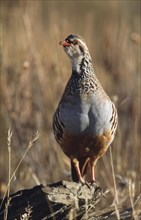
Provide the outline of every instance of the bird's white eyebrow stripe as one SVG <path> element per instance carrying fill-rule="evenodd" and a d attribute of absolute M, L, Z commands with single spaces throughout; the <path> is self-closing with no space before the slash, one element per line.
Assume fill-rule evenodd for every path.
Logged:
<path fill-rule="evenodd" d="M 84 50 L 82 46 L 80 45 L 79 44 L 79 48 L 84 55 Z"/>

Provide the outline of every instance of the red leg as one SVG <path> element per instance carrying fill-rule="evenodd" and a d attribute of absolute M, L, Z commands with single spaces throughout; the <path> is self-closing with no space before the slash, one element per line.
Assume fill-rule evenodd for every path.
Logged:
<path fill-rule="evenodd" d="M 93 183 L 95 180 L 94 168 L 94 164 L 91 164 L 90 166 L 90 170 L 91 180 Z"/>
<path fill-rule="evenodd" d="M 90 161 L 90 174 L 91 182 L 94 182 L 95 180 L 95 174 L 94 170 L 95 162 L 94 158 L 91 158 Z"/>
<path fill-rule="evenodd" d="M 72 161 L 75 167 L 78 177 L 79 181 L 82 183 L 84 183 L 85 182 L 80 171 L 79 164 L 79 162 L 75 157 Z"/>

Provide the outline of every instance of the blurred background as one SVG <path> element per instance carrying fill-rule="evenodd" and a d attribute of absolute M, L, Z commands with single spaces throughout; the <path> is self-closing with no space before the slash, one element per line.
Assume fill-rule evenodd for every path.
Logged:
<path fill-rule="evenodd" d="M 11 193 L 24 188 L 29 188 L 40 183 L 47 184 L 59 181 L 63 179 L 70 180 L 70 160 L 65 156 L 55 140 L 52 129 L 52 117 L 62 93 L 71 73 L 71 65 L 62 47 L 59 46 L 58 42 L 70 34 L 80 34 L 86 41 L 92 57 L 96 73 L 102 85 L 108 94 L 115 103 L 118 109 L 119 121 L 117 133 L 114 141 L 112 144 L 112 154 L 118 195 L 120 200 L 129 202 L 130 190 L 132 189 L 133 200 L 139 194 L 141 187 L 141 116 L 140 108 L 141 104 L 140 87 L 140 71 L 141 59 L 140 48 L 141 44 L 140 27 L 140 1 L 116 1 L 112 0 L 106 1 L 42 1 L 21 1 L 15 0 L 13 1 L 1 1 L 1 41 L 0 45 L 1 49 L 0 55 L 1 61 L 1 85 L 0 142 L 1 149 L 0 162 L 0 179 L 1 185 L 0 192 L 2 196 L 7 186 L 9 169 L 8 162 L 8 151 L 7 136 L 9 126 L 12 130 L 11 149 L 11 173 L 14 172 L 25 151 L 28 147 L 29 141 L 33 139 L 37 131 L 40 133 L 40 137 L 28 152 L 25 157 L 19 169 L 11 183 L 10 190 Z M 96 168 L 96 178 L 100 186 L 106 191 L 107 187 L 110 191 L 105 202 L 111 203 L 114 199 L 114 188 L 109 149 L 108 152 L 98 162 Z"/>

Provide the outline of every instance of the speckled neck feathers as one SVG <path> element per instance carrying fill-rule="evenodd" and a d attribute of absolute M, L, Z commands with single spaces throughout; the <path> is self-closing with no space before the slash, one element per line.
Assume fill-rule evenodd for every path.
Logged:
<path fill-rule="evenodd" d="M 92 66 L 92 62 L 90 54 L 87 52 L 88 53 L 83 53 L 83 55 L 82 55 L 79 57 L 78 57 L 71 59 L 72 66 L 72 70 L 78 73 L 79 75 L 79 73 L 81 74 L 83 70 L 87 71 L 87 72 L 91 73 L 92 69 L 93 70 Z"/>
<path fill-rule="evenodd" d="M 71 60 L 72 64 L 72 74 L 67 84 L 65 91 L 66 94 L 68 95 L 83 94 L 91 92 L 96 92 L 99 86 L 100 87 L 101 87 L 93 68 L 91 57 L 89 53 L 88 52 L 77 58 Z"/>

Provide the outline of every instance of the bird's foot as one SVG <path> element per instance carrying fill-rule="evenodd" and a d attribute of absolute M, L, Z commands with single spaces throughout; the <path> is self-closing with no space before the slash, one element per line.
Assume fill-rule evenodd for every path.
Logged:
<path fill-rule="evenodd" d="M 86 186 L 90 189 L 95 188 L 97 188 L 97 184 L 96 181 L 90 181 L 92 182 L 85 181 L 84 179 L 79 182 L 82 184 L 83 187 L 85 185 Z"/>
<path fill-rule="evenodd" d="M 87 186 L 88 188 L 92 188 L 91 187 L 90 183 L 86 181 L 82 178 L 79 180 L 79 182 L 81 185 L 82 186 Z"/>
<path fill-rule="evenodd" d="M 90 181 L 92 182 L 85 182 L 85 186 L 86 184 L 88 188 L 92 190 L 92 192 L 96 193 L 97 194 L 103 194 L 103 192 L 102 188 L 98 186 L 97 182 L 94 180 Z"/>
<path fill-rule="evenodd" d="M 103 192 L 102 188 L 98 186 L 97 182 L 95 180 L 89 181 L 91 182 L 86 181 L 82 178 L 81 180 L 80 178 L 80 182 L 82 186 L 86 186 L 95 193 L 98 194 L 100 193 L 103 194 Z"/>
<path fill-rule="evenodd" d="M 96 181 L 95 180 L 91 180 L 89 183 L 90 186 L 93 187 L 97 187 L 98 186 Z"/>
<path fill-rule="evenodd" d="M 86 185 L 90 190 L 91 188 L 91 184 L 89 182 L 85 181 L 84 185 Z"/>

